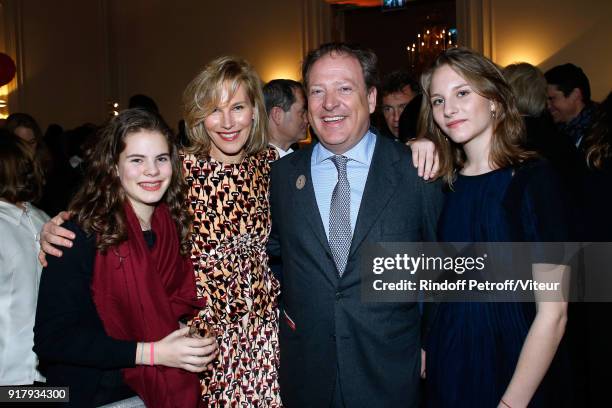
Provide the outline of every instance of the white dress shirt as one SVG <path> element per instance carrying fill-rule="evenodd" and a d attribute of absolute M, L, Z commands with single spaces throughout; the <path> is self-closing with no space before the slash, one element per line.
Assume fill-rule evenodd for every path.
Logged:
<path fill-rule="evenodd" d="M 44 212 L 26 203 L 24 209 L 0 200 L 0 385 L 16 385 L 31 384 L 35 381 L 45 381 L 44 377 L 36 370 L 37 358 L 33 350 L 33 329 L 36 309 L 38 290 L 42 268 L 37 258 L 39 250 L 38 234 L 44 224 L 49 218 Z"/>

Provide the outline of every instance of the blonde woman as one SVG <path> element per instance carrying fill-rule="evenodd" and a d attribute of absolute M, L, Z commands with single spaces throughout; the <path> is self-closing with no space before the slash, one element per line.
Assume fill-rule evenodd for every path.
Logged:
<path fill-rule="evenodd" d="M 192 258 L 196 271 L 197 294 L 206 300 L 206 306 L 191 324 L 203 333 L 215 333 L 219 346 L 219 356 L 211 371 L 206 372 L 202 380 L 203 399 L 210 407 L 230 404 L 277 407 L 281 405 L 277 379 L 277 369 L 279 364 L 277 299 L 280 285 L 269 269 L 266 249 L 270 228 L 268 193 L 270 159 L 275 158 L 275 150 L 266 145 L 267 122 L 260 81 L 252 67 L 245 60 L 229 57 L 222 57 L 211 62 L 185 89 L 184 98 L 186 128 L 191 147 L 184 159 L 184 169 L 188 186 L 189 209 L 194 213 Z"/>

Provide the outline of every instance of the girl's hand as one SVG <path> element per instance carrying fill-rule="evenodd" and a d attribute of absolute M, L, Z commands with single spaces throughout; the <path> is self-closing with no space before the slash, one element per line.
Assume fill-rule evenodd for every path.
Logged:
<path fill-rule="evenodd" d="M 154 354 L 154 364 L 183 369 L 192 372 L 203 372 L 207 367 L 216 357 L 218 353 L 218 347 L 215 337 L 189 337 L 189 326 L 176 330 L 168 335 L 163 339 L 153 344 Z M 150 343 L 145 343 L 145 347 L 143 355 L 146 364 L 150 363 Z"/>

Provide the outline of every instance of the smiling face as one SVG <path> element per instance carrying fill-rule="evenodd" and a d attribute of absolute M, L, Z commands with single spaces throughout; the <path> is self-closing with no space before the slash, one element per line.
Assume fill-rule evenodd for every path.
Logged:
<path fill-rule="evenodd" d="M 142 220 L 146 221 L 150 218 L 155 206 L 163 197 L 171 181 L 172 169 L 170 154 L 168 143 L 164 135 L 157 131 L 141 130 L 140 131 L 128 134 L 125 138 L 125 148 L 120 154 L 116 168 L 121 185 L 135 212 Z"/>
<path fill-rule="evenodd" d="M 383 96 L 382 101 L 382 111 L 387 125 L 389 129 L 397 139 L 399 136 L 399 119 L 404 109 L 407 105 L 415 96 L 415 94 L 409 85 L 408 85 L 403 88 L 401 92 L 396 92 Z"/>
<path fill-rule="evenodd" d="M 491 101 L 475 92 L 471 85 L 448 65 L 443 65 L 434 72 L 431 79 L 431 85 L 429 91 L 434 120 L 438 126 L 453 142 L 464 145 L 472 143 L 489 143 L 493 135 L 494 121 L 491 111 L 496 108 Z"/>
<path fill-rule="evenodd" d="M 245 146 L 249 138 L 254 118 L 254 108 L 248 96 L 244 85 L 240 84 L 231 99 L 229 85 L 225 84 L 220 103 L 211 114 L 204 119 L 204 127 L 211 140 L 210 156 L 216 160 L 227 163 L 240 163 L 244 155 Z"/>
<path fill-rule="evenodd" d="M 363 71 L 357 59 L 347 55 L 329 54 L 322 57 L 313 64 L 308 74 L 308 111 L 310 123 L 313 127 L 321 142 L 325 147 L 336 154 L 342 154 L 348 151 L 360 141 L 368 130 L 370 122 L 369 115 L 374 111 L 376 103 L 376 88 L 368 90 L 365 83 Z"/>
<path fill-rule="evenodd" d="M 567 123 L 569 122 L 578 115 L 584 106 L 580 92 L 578 88 L 576 88 L 566 97 L 557 85 L 547 85 L 547 107 L 555 123 Z"/>

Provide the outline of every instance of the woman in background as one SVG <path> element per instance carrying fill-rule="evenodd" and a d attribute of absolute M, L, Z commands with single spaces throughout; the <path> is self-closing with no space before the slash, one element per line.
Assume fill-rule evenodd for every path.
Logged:
<path fill-rule="evenodd" d="M 42 132 L 36 120 L 31 116 L 25 113 L 12 113 L 6 120 L 6 128 L 24 141 L 28 147 L 33 156 L 40 159 L 45 149 Z"/>
<path fill-rule="evenodd" d="M 38 124 L 34 118 L 28 114 L 24 113 L 12 113 L 6 120 L 5 127 L 11 132 L 18 136 L 25 143 L 27 150 L 39 164 L 35 170 L 39 173 L 38 176 L 45 182 L 46 168 L 51 164 L 48 151 L 43 140 L 43 134 Z"/>
<path fill-rule="evenodd" d="M 35 328 L 34 350 L 46 365 L 48 385 L 70 386 L 70 406 L 92 407 L 123 399 L 136 393 L 151 407 L 196 407 L 200 405 L 198 373 L 214 358 L 214 339 L 188 337 L 189 328 L 179 329 L 179 320 L 192 318 L 203 305 L 196 301 L 193 268 L 188 256 L 190 248 L 188 233 L 191 219 L 184 206 L 184 185 L 178 156 L 170 130 L 158 115 L 144 110 L 130 108 L 113 118 L 101 132 L 88 158 L 89 164 L 84 183 L 70 205 L 74 220 L 64 224 L 76 237 L 71 248 L 65 249 L 62 258 L 50 257 L 41 281 Z"/>
<path fill-rule="evenodd" d="M 548 166 L 522 147 L 523 123 L 510 88 L 495 65 L 483 56 L 467 49 L 453 48 L 441 54 L 421 79 L 427 103 L 423 105 L 422 120 L 428 134 L 439 146 L 441 174 L 450 188 L 440 220 L 439 235 L 441 242 L 478 242 L 567 241 L 566 219 L 554 173 Z M 444 303 L 440 305 L 427 344 L 427 405 L 433 407 L 502 407 L 551 406 L 540 385 L 552 362 L 565 330 L 567 301 L 541 301 L 536 294 L 535 311 L 532 303 Z M 564 265 L 541 266 L 548 259 L 533 259 L 533 279 L 548 278 L 563 282 L 568 272 Z"/>
<path fill-rule="evenodd" d="M 32 157 L 28 147 L 24 141 L 7 130 L 0 128 L 0 311 L 0 385 L 29 385 L 39 382 L 44 382 L 44 378 L 37 368 L 38 359 L 32 350 L 33 342 L 33 330 L 40 277 L 42 268 L 37 260 L 39 248 L 38 233 L 49 217 L 30 203 L 40 197 L 42 186 L 38 164 Z"/>

